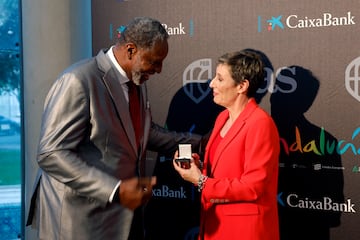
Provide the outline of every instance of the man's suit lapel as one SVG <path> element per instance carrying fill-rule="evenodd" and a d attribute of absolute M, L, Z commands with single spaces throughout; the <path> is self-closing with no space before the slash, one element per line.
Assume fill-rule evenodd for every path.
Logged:
<path fill-rule="evenodd" d="M 142 108 L 141 114 L 145 114 L 145 116 L 142 116 L 143 126 L 144 133 L 143 138 L 144 138 L 141 142 L 141 152 L 147 151 L 146 150 L 146 144 L 148 140 L 148 134 L 145 133 L 148 133 L 150 131 L 151 123 L 151 117 L 150 104 L 148 99 L 147 94 L 146 84 L 144 82 L 141 86 L 141 104 L 141 110 Z"/>
<path fill-rule="evenodd" d="M 128 137 L 137 155 L 138 151 L 136 142 L 135 133 L 132 127 L 132 123 L 130 115 L 128 108 L 128 104 L 125 97 L 122 87 L 120 83 L 120 78 L 123 78 L 120 73 L 117 72 L 111 63 L 110 59 L 105 55 L 103 51 L 100 51 L 96 58 L 98 63 L 99 68 L 104 72 L 103 81 L 111 97 L 116 109 L 117 114 L 119 118 L 120 122 L 125 130 Z"/>

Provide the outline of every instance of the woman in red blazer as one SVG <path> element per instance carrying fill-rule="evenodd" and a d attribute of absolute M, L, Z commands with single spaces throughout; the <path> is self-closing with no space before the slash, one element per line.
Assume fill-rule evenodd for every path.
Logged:
<path fill-rule="evenodd" d="M 213 90 L 214 102 L 226 108 L 217 118 L 206 148 L 203 167 L 200 168 L 199 154 L 192 154 L 193 158 L 189 169 L 184 169 L 174 161 L 174 167 L 184 179 L 196 185 L 201 194 L 201 215 L 199 239 L 204 240 L 214 239 L 219 240 L 239 239 L 244 240 L 279 240 L 279 234 L 277 200 L 278 162 L 280 147 L 277 129 L 271 117 L 257 105 L 254 97 L 257 90 L 264 80 L 264 66 L 259 56 L 253 51 L 242 51 L 226 54 L 219 58 L 216 74 L 209 85 Z M 179 157 L 176 152 L 175 158 Z"/>

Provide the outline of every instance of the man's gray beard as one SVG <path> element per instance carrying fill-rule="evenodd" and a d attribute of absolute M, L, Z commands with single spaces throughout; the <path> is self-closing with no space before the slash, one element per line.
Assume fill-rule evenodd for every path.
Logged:
<path fill-rule="evenodd" d="M 140 85 L 141 73 L 134 71 L 132 73 L 132 80 L 136 85 Z"/>

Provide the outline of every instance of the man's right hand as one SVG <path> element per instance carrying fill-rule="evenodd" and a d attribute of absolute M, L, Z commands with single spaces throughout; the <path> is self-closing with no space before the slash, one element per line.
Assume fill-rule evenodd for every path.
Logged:
<path fill-rule="evenodd" d="M 119 192 L 120 204 L 129 209 L 134 210 L 141 205 L 147 201 L 151 195 L 152 191 L 152 187 L 156 184 L 156 177 L 146 178 L 146 179 L 134 177 L 134 178 L 129 179 L 125 180 L 122 180 L 120 185 L 119 188 Z"/>

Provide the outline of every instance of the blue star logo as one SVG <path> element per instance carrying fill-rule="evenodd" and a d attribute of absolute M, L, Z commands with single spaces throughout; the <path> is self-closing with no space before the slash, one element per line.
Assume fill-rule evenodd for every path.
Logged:
<path fill-rule="evenodd" d="M 273 29 L 277 26 L 281 28 L 282 29 L 284 29 L 284 26 L 282 22 L 281 21 L 282 15 L 281 15 L 277 17 L 273 17 L 269 20 L 266 21 L 269 23 L 269 29 L 268 27 L 269 32 L 270 30 L 275 30 Z M 271 26 L 271 29 L 270 28 Z"/>

